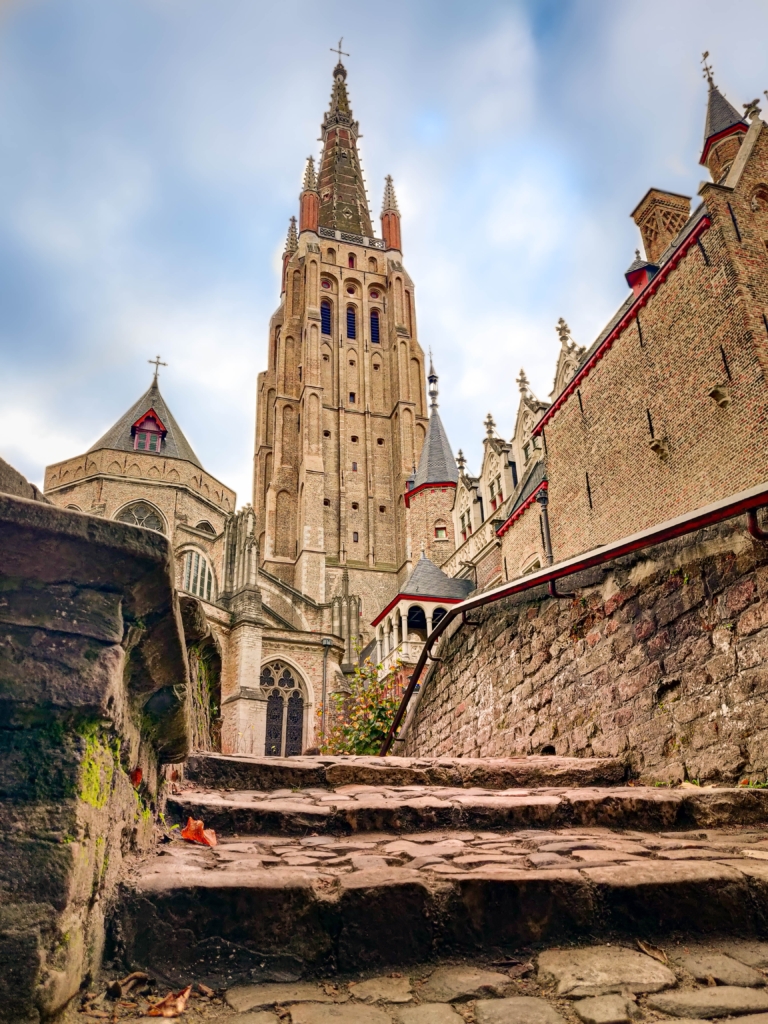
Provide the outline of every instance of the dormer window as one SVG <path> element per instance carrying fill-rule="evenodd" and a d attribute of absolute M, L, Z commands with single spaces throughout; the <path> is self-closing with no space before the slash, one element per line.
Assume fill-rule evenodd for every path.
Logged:
<path fill-rule="evenodd" d="M 134 450 L 157 453 L 162 450 L 164 438 L 167 432 L 162 422 L 153 409 L 151 409 L 132 425 L 131 432 L 134 439 Z"/>

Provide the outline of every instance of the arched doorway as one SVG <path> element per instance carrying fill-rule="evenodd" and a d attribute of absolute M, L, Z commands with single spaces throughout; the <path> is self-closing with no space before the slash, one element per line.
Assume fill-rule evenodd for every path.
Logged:
<path fill-rule="evenodd" d="M 264 755 L 269 756 L 289 756 L 302 754 L 304 746 L 304 717 L 305 701 L 301 686 L 293 669 L 281 662 L 273 662 L 263 667 L 260 679 L 262 691 L 267 697 L 265 744 Z"/>

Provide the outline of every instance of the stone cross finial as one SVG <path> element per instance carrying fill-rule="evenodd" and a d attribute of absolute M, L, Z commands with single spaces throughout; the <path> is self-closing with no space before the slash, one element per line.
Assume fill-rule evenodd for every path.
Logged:
<path fill-rule="evenodd" d="M 485 427 L 488 438 L 494 437 L 496 429 L 496 425 L 494 420 L 490 412 L 489 412 L 484 422 Z"/>
<path fill-rule="evenodd" d="M 758 117 L 760 113 L 759 99 L 757 98 L 747 103 L 743 104 L 745 113 L 745 118 L 747 118 L 751 121 Z"/>
<path fill-rule="evenodd" d="M 521 368 L 521 370 L 516 382 L 522 395 L 526 395 L 529 390 L 529 383 L 526 375 L 524 369 Z"/>
<path fill-rule="evenodd" d="M 570 335 L 570 328 L 564 318 L 560 317 L 557 323 L 556 328 L 561 344 L 566 348 L 571 340 Z"/>
<path fill-rule="evenodd" d="M 155 360 L 148 360 L 149 363 L 155 366 L 153 383 L 157 383 L 158 375 L 160 366 L 167 366 L 168 364 L 161 361 L 159 355 L 158 355 Z"/>
<path fill-rule="evenodd" d="M 463 473 L 466 465 L 466 460 L 462 450 L 460 448 L 458 451 L 456 460 L 460 473 Z"/>

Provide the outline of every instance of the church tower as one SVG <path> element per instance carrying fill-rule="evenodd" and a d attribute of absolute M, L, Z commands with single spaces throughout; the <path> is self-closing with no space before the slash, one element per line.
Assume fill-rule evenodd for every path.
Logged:
<path fill-rule="evenodd" d="M 361 630 L 398 590 L 399 576 L 407 571 L 405 485 L 418 461 L 427 428 L 424 357 L 417 337 L 413 282 L 403 268 L 399 212 L 391 177 L 386 180 L 382 217 L 382 239 L 374 235 L 357 145 L 360 125 L 354 120 L 347 91 L 347 71 L 340 61 L 334 69 L 330 107 L 322 124 L 322 154 L 317 170 L 312 157 L 308 158 L 300 196 L 298 230 L 292 217 L 284 254 L 280 304 L 269 325 L 268 367 L 258 378 L 253 507 L 256 511 L 262 569 L 272 578 L 320 606 L 357 594 Z"/>

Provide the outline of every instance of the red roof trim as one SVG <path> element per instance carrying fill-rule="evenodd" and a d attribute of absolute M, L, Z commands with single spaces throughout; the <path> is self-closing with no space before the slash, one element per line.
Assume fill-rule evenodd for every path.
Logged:
<path fill-rule="evenodd" d="M 706 159 L 713 145 L 714 145 L 722 139 L 737 132 L 746 133 L 748 129 L 745 123 L 736 122 L 736 123 L 725 128 L 710 137 L 706 140 L 700 161 L 700 165 L 706 165 Z"/>
<path fill-rule="evenodd" d="M 410 499 L 416 494 L 426 489 L 436 489 L 448 487 L 456 488 L 457 484 L 452 481 L 447 481 L 443 482 L 428 482 L 418 486 L 404 493 L 405 507 L 410 508 Z"/>
<path fill-rule="evenodd" d="M 511 526 L 531 505 L 536 500 L 536 496 L 540 491 L 548 489 L 548 483 L 546 480 L 539 484 L 536 488 L 529 496 L 522 505 L 517 508 L 503 523 L 496 532 L 497 537 L 501 537 Z"/>
<path fill-rule="evenodd" d="M 133 436 L 141 424 L 150 416 L 155 420 L 161 433 L 165 436 L 167 433 L 167 429 L 162 422 L 160 418 L 153 408 L 150 408 L 147 412 L 143 413 L 131 427 L 131 435 Z"/>
<path fill-rule="evenodd" d="M 405 593 L 400 593 L 387 605 L 371 623 L 373 627 L 377 626 L 382 619 L 386 617 L 394 606 L 402 600 L 409 599 L 422 602 L 425 601 L 432 602 L 438 605 L 462 603 L 463 598 L 446 598 L 430 597 L 422 595 L 413 595 Z"/>
<path fill-rule="evenodd" d="M 705 215 L 681 244 L 677 251 L 644 288 L 626 314 L 595 351 L 588 361 L 549 408 L 536 425 L 532 434 L 538 436 L 557 411 L 574 392 L 595 366 L 610 350 L 615 342 L 621 334 L 637 316 L 641 310 L 658 289 L 672 270 L 711 223 L 710 217 Z"/>

